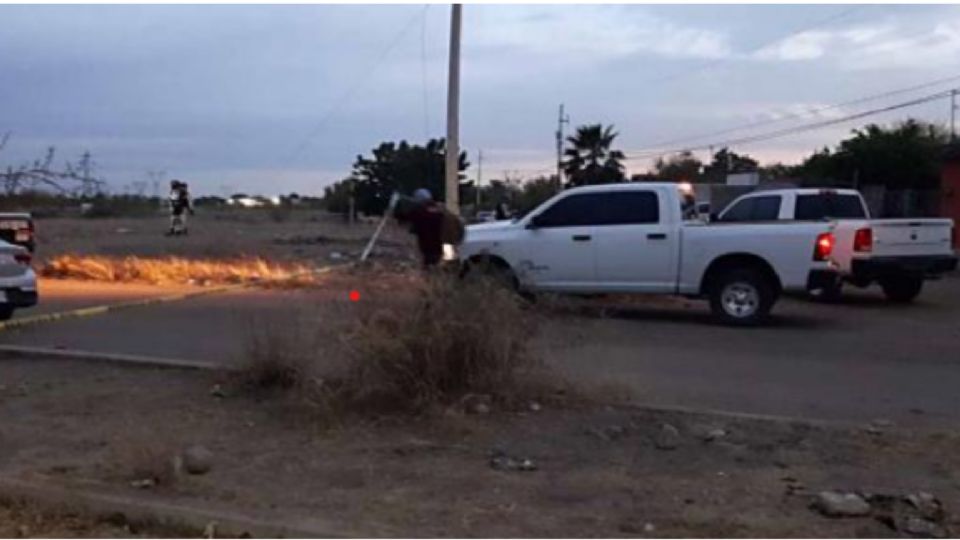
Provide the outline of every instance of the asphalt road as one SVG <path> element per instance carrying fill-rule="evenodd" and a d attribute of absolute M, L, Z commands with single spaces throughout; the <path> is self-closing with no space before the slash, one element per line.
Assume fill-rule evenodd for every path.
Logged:
<path fill-rule="evenodd" d="M 39 304 L 33 307 L 16 311 L 13 318 L 28 318 L 34 315 L 59 312 L 69 310 L 106 304 L 115 304 L 182 293 L 197 290 L 199 288 L 182 285 L 169 285 L 161 287 L 144 284 L 122 283 L 104 283 L 75 280 L 53 280 L 40 278 L 38 282 L 38 290 L 41 300 Z"/>
<path fill-rule="evenodd" d="M 608 311 L 558 317 L 547 323 L 538 342 L 549 361 L 572 379 L 618 386 L 628 391 L 634 401 L 651 404 L 835 420 L 867 421 L 880 418 L 903 424 L 960 426 L 960 278 L 930 283 L 916 304 L 905 306 L 889 305 L 877 291 L 849 293 L 841 305 L 822 305 L 799 299 L 784 299 L 776 306 L 773 324 L 759 329 L 722 328 L 711 323 L 704 302 L 659 300 Z M 257 290 L 234 292 L 0 332 L 0 344 L 14 344 L 231 363 L 242 357 L 250 329 L 267 321 L 280 321 L 298 307 L 329 301 L 332 293 Z M 44 296 L 44 305 L 78 305 L 88 302 L 74 290 L 58 297 L 51 287 Z M 135 291 L 105 293 L 99 288 L 90 288 L 93 300 L 133 298 Z"/>
<path fill-rule="evenodd" d="M 711 325 L 703 303 L 676 301 L 673 306 L 622 309 L 602 319 L 569 318 L 547 328 L 550 360 L 574 378 L 597 380 L 628 388 L 635 402 L 833 420 L 869 421 L 880 418 L 908 425 L 960 425 L 960 279 L 951 278 L 929 284 L 916 304 L 906 306 L 890 305 L 877 290 L 850 292 L 839 305 L 823 305 L 800 299 L 787 299 L 776 305 L 774 324 L 764 328 L 740 329 Z"/>

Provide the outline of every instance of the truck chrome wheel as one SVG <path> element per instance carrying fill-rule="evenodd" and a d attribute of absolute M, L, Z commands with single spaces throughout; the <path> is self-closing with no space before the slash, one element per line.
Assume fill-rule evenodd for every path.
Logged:
<path fill-rule="evenodd" d="M 760 301 L 760 295 L 758 290 L 752 284 L 738 281 L 726 285 L 721 294 L 721 303 L 725 312 L 732 317 L 741 318 L 746 318 L 752 316 L 757 311 Z"/>

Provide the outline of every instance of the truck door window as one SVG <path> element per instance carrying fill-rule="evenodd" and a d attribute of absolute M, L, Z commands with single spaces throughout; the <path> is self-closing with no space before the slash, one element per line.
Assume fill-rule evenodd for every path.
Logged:
<path fill-rule="evenodd" d="M 724 222 L 770 221 L 778 219 L 781 202 L 781 197 L 778 195 L 771 195 L 767 196 L 761 196 L 744 199 L 737 203 L 724 213 L 719 221 Z"/>
<path fill-rule="evenodd" d="M 566 197 L 558 201 L 537 216 L 538 226 L 547 228 L 583 226 L 591 225 L 599 211 L 598 205 L 597 194 L 580 194 Z"/>
<path fill-rule="evenodd" d="M 800 220 L 818 220 L 831 218 L 850 219 L 866 219 L 864 208 L 859 197 L 851 194 L 819 193 L 820 194 L 799 195 L 796 202 L 795 219 Z"/>
<path fill-rule="evenodd" d="M 659 200 L 657 194 L 651 191 L 632 191 L 610 192 L 600 194 L 600 212 L 594 216 L 596 220 L 592 224 L 603 225 L 654 224 L 659 222 Z"/>
<path fill-rule="evenodd" d="M 753 198 L 754 203 L 751 212 L 751 221 L 771 221 L 778 220 L 781 203 L 781 196 L 762 196 Z"/>

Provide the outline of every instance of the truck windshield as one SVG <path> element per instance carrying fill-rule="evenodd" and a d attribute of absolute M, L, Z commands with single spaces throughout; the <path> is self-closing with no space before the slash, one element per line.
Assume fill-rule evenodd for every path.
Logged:
<path fill-rule="evenodd" d="M 867 217 L 860 198 L 856 195 L 851 194 L 819 193 L 817 194 L 799 195 L 796 202 L 795 219 L 800 220 L 843 219 L 863 219 Z"/>

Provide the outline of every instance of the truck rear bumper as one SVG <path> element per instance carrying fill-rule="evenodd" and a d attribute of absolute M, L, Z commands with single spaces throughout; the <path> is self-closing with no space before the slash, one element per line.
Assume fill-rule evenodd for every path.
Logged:
<path fill-rule="evenodd" d="M 834 286 L 839 282 L 840 276 L 836 270 L 832 269 L 814 269 L 809 272 L 806 288 L 809 291 L 828 289 Z"/>
<path fill-rule="evenodd" d="M 22 308 L 34 306 L 38 303 L 38 294 L 36 290 L 29 290 L 17 288 L 6 288 L 1 289 L 6 298 L 4 303 L 14 306 L 12 307 Z"/>
<path fill-rule="evenodd" d="M 952 255 L 942 255 L 938 256 L 921 256 L 881 257 L 866 259 L 855 259 L 851 261 L 851 270 L 852 280 L 856 282 L 868 282 L 889 276 L 899 276 L 906 275 L 922 277 L 935 277 L 947 272 L 956 270 L 958 262 L 957 257 Z"/>

